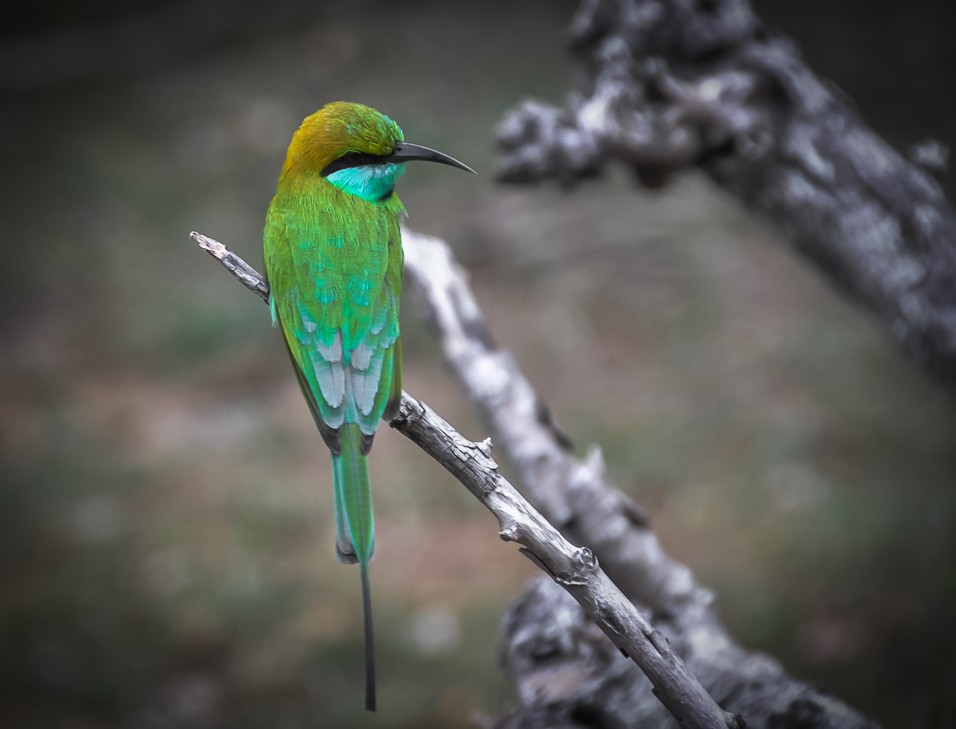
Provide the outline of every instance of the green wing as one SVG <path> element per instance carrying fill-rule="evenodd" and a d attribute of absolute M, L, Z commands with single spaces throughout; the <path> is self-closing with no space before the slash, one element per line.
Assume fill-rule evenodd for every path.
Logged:
<path fill-rule="evenodd" d="M 373 434 L 390 401 L 400 395 L 399 299 L 401 291 L 402 255 L 398 220 L 402 207 L 356 201 L 346 215 L 334 215 L 319 205 L 315 211 L 284 205 L 278 196 L 270 209 L 265 232 L 266 269 L 272 286 L 272 314 L 280 326 L 300 383 L 323 437 L 333 452 L 339 452 L 338 432 L 346 422 L 358 424 L 363 440 L 363 452 L 368 450 Z"/>

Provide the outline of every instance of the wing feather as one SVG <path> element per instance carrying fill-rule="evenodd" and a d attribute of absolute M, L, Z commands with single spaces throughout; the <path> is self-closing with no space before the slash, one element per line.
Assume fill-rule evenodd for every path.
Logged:
<path fill-rule="evenodd" d="M 395 356 L 399 337 L 399 305 L 402 259 L 397 215 L 376 213 L 360 225 L 344 226 L 333 234 L 326 219 L 323 226 L 274 225 L 265 232 L 272 237 L 271 250 L 286 250 L 271 267 L 267 264 L 271 281 L 281 280 L 281 286 L 274 285 L 274 316 L 281 328 L 299 380 L 313 414 L 327 444 L 335 442 L 344 423 L 357 423 L 362 436 L 363 451 L 367 451 L 387 405 L 394 400 L 394 377 L 401 367 Z"/>

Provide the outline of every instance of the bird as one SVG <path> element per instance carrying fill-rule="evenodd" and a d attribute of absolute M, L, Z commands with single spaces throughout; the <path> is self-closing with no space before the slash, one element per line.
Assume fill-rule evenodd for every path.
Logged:
<path fill-rule="evenodd" d="M 395 190 L 396 181 L 405 173 L 406 163 L 419 160 L 445 164 L 473 173 L 469 166 L 437 150 L 407 142 L 399 125 L 385 114 L 360 103 L 339 101 L 328 103 L 304 119 L 292 137 L 264 225 L 263 248 L 272 321 L 280 330 L 297 380 L 319 432 L 331 455 L 336 531 L 335 551 L 340 562 L 358 564 L 361 582 L 365 641 L 365 709 L 376 711 L 376 689 L 369 565 L 375 550 L 374 523 L 367 460 L 379 421 L 395 416 L 402 394 L 402 361 L 399 313 L 403 266 L 400 221 L 407 213 Z"/>

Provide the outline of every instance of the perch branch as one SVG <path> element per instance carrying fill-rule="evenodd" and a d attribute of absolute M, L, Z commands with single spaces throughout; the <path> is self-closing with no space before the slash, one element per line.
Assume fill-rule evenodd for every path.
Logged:
<path fill-rule="evenodd" d="M 414 442 L 464 485 L 498 519 L 501 539 L 518 543 L 522 552 L 574 598 L 588 615 L 623 653 L 633 659 L 651 682 L 660 701 L 681 725 L 690 729 L 730 729 L 741 726 L 736 717 L 722 710 L 690 672 L 662 634 L 656 631 L 599 566 L 591 549 L 572 546 L 500 473 L 491 455 L 490 439 L 477 444 L 465 438 L 424 403 L 403 392 L 399 411 L 390 425 Z M 248 288 L 268 302 L 269 289 L 264 277 L 219 242 L 193 231 L 190 236 L 205 250 L 215 257 Z"/>
<path fill-rule="evenodd" d="M 598 173 L 608 161 L 624 162 L 646 186 L 661 187 L 674 172 L 696 168 L 782 229 L 800 252 L 825 271 L 832 281 L 877 316 L 913 357 L 950 386 L 956 386 L 956 216 L 934 176 L 946 170 L 946 149 L 932 141 L 913 148 L 908 161 L 868 127 L 843 97 L 804 65 L 791 41 L 770 34 L 744 0 L 583 0 L 569 31 L 577 71 L 575 87 L 563 109 L 529 100 L 506 114 L 498 128 L 499 178 L 516 183 L 555 179 L 569 185 Z"/>
<path fill-rule="evenodd" d="M 195 231 L 190 233 L 190 237 L 197 242 L 200 247 L 216 259 L 245 286 L 268 304 L 270 287 L 264 276 L 227 248 L 220 242 Z"/>

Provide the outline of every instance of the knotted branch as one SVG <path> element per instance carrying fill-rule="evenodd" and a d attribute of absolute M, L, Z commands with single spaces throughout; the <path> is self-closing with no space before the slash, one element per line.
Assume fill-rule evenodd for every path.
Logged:
<path fill-rule="evenodd" d="M 768 32 L 745 0 L 584 0 L 569 28 L 577 81 L 563 108 L 529 100 L 507 113 L 498 127 L 499 179 L 528 183 L 552 178 L 568 185 L 597 174 L 608 162 L 626 163 L 645 186 L 658 187 L 679 171 L 696 168 L 779 227 L 801 253 L 822 269 L 837 286 L 870 310 L 920 363 L 951 386 L 956 386 L 956 215 L 935 178 L 946 168 L 946 149 L 932 141 L 916 146 L 906 159 L 863 123 L 849 102 L 805 65 L 791 41 Z"/>

